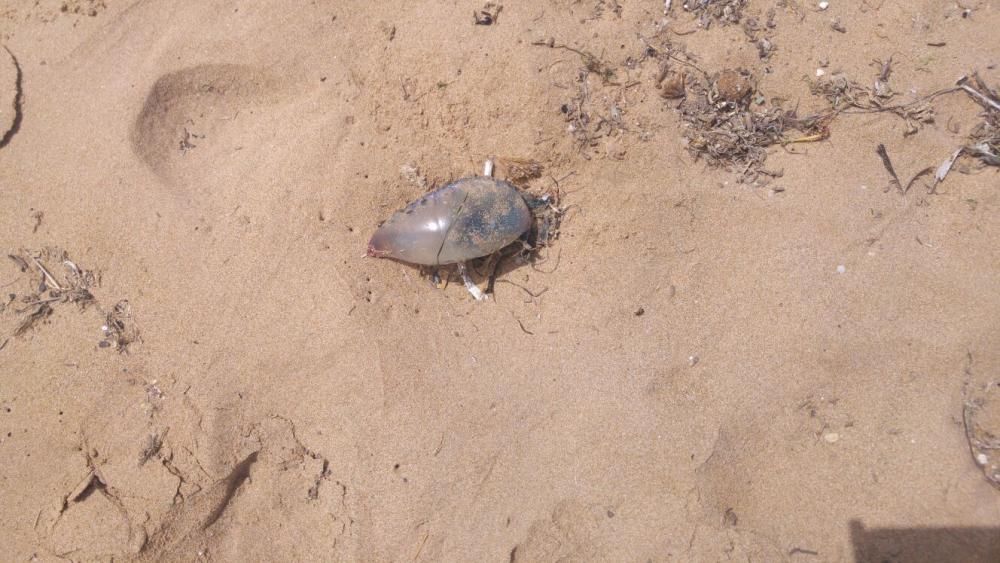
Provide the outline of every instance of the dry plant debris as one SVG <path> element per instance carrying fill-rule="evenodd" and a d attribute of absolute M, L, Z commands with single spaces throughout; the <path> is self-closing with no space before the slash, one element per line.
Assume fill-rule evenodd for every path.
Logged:
<path fill-rule="evenodd" d="M 91 290 L 100 286 L 100 273 L 80 267 L 62 250 L 55 248 L 46 248 L 40 251 L 23 250 L 7 256 L 20 273 L 29 275 L 27 290 L 20 294 L 12 293 L 7 296 L 7 301 L 0 308 L 0 315 L 11 310 L 17 318 L 11 337 L 22 337 L 50 317 L 58 305 L 75 304 L 83 311 L 93 306 L 100 311 L 100 307 Z M 126 302 L 121 302 L 108 313 L 103 313 L 111 330 L 105 329 L 106 337 L 111 337 L 118 351 L 125 352 L 129 344 L 138 340 L 138 332 L 131 320 L 131 314 Z"/>
<path fill-rule="evenodd" d="M 609 12 L 618 18 L 621 18 L 621 14 L 623 9 L 622 5 L 616 0 L 597 0 L 592 11 L 591 16 L 586 20 L 596 20 L 601 18 L 607 12 Z"/>
<path fill-rule="evenodd" d="M 694 13 L 703 27 L 709 28 L 714 21 L 723 25 L 740 23 L 743 15 L 743 11 L 748 3 L 748 0 L 688 0 L 682 3 L 682 8 L 686 11 Z"/>
<path fill-rule="evenodd" d="M 831 107 L 828 112 L 815 116 L 828 123 L 841 114 L 886 112 L 898 116 L 906 122 L 905 137 L 917 133 L 922 124 L 933 123 L 934 117 L 933 100 L 939 96 L 963 90 L 984 108 L 983 119 L 972 131 L 967 144 L 956 149 L 938 166 L 927 166 L 915 174 L 904 186 L 894 171 L 884 145 L 877 146 L 877 152 L 891 178 L 890 187 L 896 187 L 901 194 L 907 193 L 916 180 L 924 176 L 934 175 L 929 187 L 929 193 L 935 193 L 937 187 L 945 178 L 961 156 L 977 157 L 983 166 L 1000 166 L 1000 97 L 975 73 L 962 77 L 954 87 L 941 89 L 910 102 L 900 104 L 891 102 L 896 95 L 889 84 L 892 68 L 891 57 L 884 62 L 875 61 L 879 66 L 879 72 L 870 87 L 866 87 L 841 74 L 822 77 L 811 84 L 811 92 L 826 99 Z"/>
<path fill-rule="evenodd" d="M 101 327 L 105 337 L 98 345 L 103 348 L 112 346 L 120 353 L 126 352 L 129 345 L 140 340 L 138 331 L 132 319 L 131 306 L 127 300 L 120 300 L 105 316 L 105 324 Z"/>
<path fill-rule="evenodd" d="M 770 8 L 766 13 L 764 21 L 755 16 L 748 16 L 743 20 L 742 27 L 745 34 L 749 41 L 755 44 L 758 50 L 758 55 L 761 60 L 768 60 L 775 50 L 775 46 L 772 39 L 776 23 L 775 19 L 776 13 L 774 9 Z"/>
<path fill-rule="evenodd" d="M 974 460 L 980 466 L 987 481 L 996 488 L 1000 489 L 1000 437 L 995 434 L 997 428 L 991 428 L 984 424 L 980 424 L 977 419 L 981 418 L 988 419 L 980 413 L 985 410 L 982 402 L 966 401 L 963 411 L 963 421 L 968 444 Z M 993 419 L 997 418 L 997 408 L 993 404 Z"/>
<path fill-rule="evenodd" d="M 686 127 L 684 134 L 688 150 L 696 159 L 705 158 L 709 165 L 728 168 L 739 173 L 743 182 L 755 182 L 762 174 L 766 177 L 779 175 L 763 168 L 767 155 L 767 148 L 776 145 L 797 142 L 817 141 L 826 138 L 826 121 L 815 117 L 803 119 L 776 104 L 765 106 L 765 98 L 758 93 L 752 75 L 742 69 L 728 69 L 710 76 L 693 74 L 684 100 L 678 108 Z M 789 128 L 804 132 L 803 136 L 792 139 L 786 138 L 785 133 Z M 763 106 L 754 110 L 754 105 Z"/>
<path fill-rule="evenodd" d="M 615 138 L 629 130 L 625 122 L 626 95 L 629 89 L 639 85 L 639 82 L 622 83 L 617 81 L 617 70 L 601 58 L 588 51 L 556 43 L 554 39 L 534 41 L 533 45 L 568 51 L 580 57 L 581 63 L 574 76 L 575 94 L 565 103 L 561 104 L 560 110 L 567 124 L 567 131 L 572 135 L 583 158 L 589 159 L 588 150 L 598 146 L 600 139 Z M 622 158 L 624 151 L 609 150 L 607 156 L 616 159 Z M 600 82 L 590 80 L 592 74 L 599 77 Z"/>
<path fill-rule="evenodd" d="M 704 158 L 710 166 L 728 168 L 740 174 L 740 181 L 766 184 L 781 173 L 766 170 L 763 165 L 767 157 L 767 148 L 775 145 L 823 140 L 827 137 L 827 121 L 820 116 L 799 119 L 795 112 L 786 110 L 775 102 L 766 105 L 766 98 L 758 92 L 754 75 L 743 69 L 728 69 L 710 74 L 698 66 L 696 58 L 668 41 L 652 44 L 646 40 L 645 58 L 653 58 L 660 64 L 655 83 L 664 99 L 681 99 L 677 107 L 685 128 L 683 134 L 687 148 L 696 160 Z M 791 139 L 784 136 L 787 129 L 800 130 L 804 135 Z"/>
<path fill-rule="evenodd" d="M 90 271 L 82 269 L 69 259 L 65 252 L 50 248 L 39 252 L 24 251 L 19 254 L 9 254 L 8 257 L 22 273 L 36 272 L 38 279 L 37 283 L 31 283 L 32 290 L 18 297 L 15 293 L 10 295 L 10 305 L 15 303 L 19 306 L 13 312 L 21 317 L 13 331 L 13 336 L 21 337 L 52 314 L 54 305 L 62 303 L 74 303 L 83 309 L 94 303 L 94 298 L 89 289 L 99 284 L 99 276 Z M 63 268 L 63 275 L 59 280 L 49 265 L 54 262 L 60 262 Z"/>
<path fill-rule="evenodd" d="M 914 135 L 922 124 L 934 123 L 934 111 L 931 102 L 935 96 L 955 90 L 951 89 L 943 90 L 907 103 L 893 103 L 896 94 L 888 83 L 892 72 L 892 61 L 891 57 L 884 62 L 875 61 L 879 66 L 879 72 L 871 86 L 866 86 L 851 79 L 842 72 L 820 77 L 810 85 L 811 94 L 825 98 L 830 105 L 832 114 L 845 113 L 870 113 L 887 112 L 899 116 L 906 124 L 905 136 Z"/>
<path fill-rule="evenodd" d="M 535 179 L 540 177 L 544 168 L 541 163 L 535 160 L 527 158 L 507 157 L 500 156 L 494 159 L 495 163 L 505 179 L 515 184 L 522 184 L 530 180 Z"/>
<path fill-rule="evenodd" d="M 490 1 L 485 3 L 482 9 L 473 12 L 474 20 L 474 24 L 477 25 L 489 26 L 497 23 L 499 15 L 503 7 L 500 3 Z"/>
<path fill-rule="evenodd" d="M 946 178 L 960 157 L 965 156 L 978 158 L 981 166 L 1000 166 L 1000 99 L 995 92 L 985 84 L 976 73 L 960 78 L 955 88 L 942 90 L 927 97 L 928 99 L 939 94 L 957 91 L 965 91 L 984 108 L 983 119 L 972 131 L 968 138 L 968 144 L 958 147 L 937 167 L 929 166 L 922 169 L 903 187 L 893 169 L 885 147 L 880 144 L 877 151 L 892 179 L 892 184 L 904 195 L 918 178 L 933 174 L 933 181 L 929 186 L 929 193 L 936 193 L 937 186 Z"/>
<path fill-rule="evenodd" d="M 982 471 L 987 481 L 1000 490 L 1000 387 L 996 383 L 975 373 L 972 352 L 967 354 L 964 371 L 966 379 L 963 389 L 963 399 L 962 420 L 970 452 L 975 463 Z"/>
<path fill-rule="evenodd" d="M 984 108 L 983 119 L 972 131 L 969 137 L 969 144 L 964 147 L 964 152 L 968 154 L 979 158 L 983 164 L 993 166 L 1000 166 L 1000 97 L 995 90 L 987 86 L 978 74 L 974 73 L 969 76 L 964 77 L 957 82 L 957 86 L 968 94 Z"/>

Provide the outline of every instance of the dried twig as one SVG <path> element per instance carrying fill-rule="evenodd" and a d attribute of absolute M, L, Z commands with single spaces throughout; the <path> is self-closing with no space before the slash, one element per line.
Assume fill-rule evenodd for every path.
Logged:
<path fill-rule="evenodd" d="M 905 186 L 902 191 L 903 194 L 907 193 L 912 185 L 916 182 L 916 180 L 925 175 L 931 174 L 935 172 L 935 167 L 926 167 L 913 176 L 911 180 Z M 931 194 L 935 190 L 936 184 L 930 188 Z"/>
<path fill-rule="evenodd" d="M 963 76 L 957 83 L 957 87 L 967 92 L 981 104 L 990 109 L 1000 111 L 1000 100 L 994 95 L 989 90 L 978 76 L 975 72 L 972 76 L 980 89 L 978 90 L 969 84 L 970 76 Z M 979 90 L 985 90 L 985 93 L 981 91 Z"/>
<path fill-rule="evenodd" d="M 876 148 L 876 152 L 881 159 L 884 166 L 890 175 L 891 177 L 891 185 L 893 185 L 902 192 L 903 191 L 901 183 L 896 172 L 895 171 L 887 151 L 884 145 L 880 143 Z M 888 191 L 887 187 L 886 191 Z"/>
<path fill-rule="evenodd" d="M 25 334 L 39 322 L 48 317 L 53 311 L 49 303 L 45 302 L 37 305 L 34 310 L 22 319 L 14 329 L 13 336 L 19 337 Z"/>
<path fill-rule="evenodd" d="M 31 256 L 31 259 L 36 267 L 38 268 L 43 275 L 49 286 L 50 287 L 60 291 L 64 290 L 55 279 L 52 275 L 38 259 L 37 257 Z"/>

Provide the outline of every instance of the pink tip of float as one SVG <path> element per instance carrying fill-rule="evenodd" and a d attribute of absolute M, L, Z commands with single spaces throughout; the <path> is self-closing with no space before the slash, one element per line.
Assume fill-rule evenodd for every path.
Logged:
<path fill-rule="evenodd" d="M 391 254 L 389 250 L 377 248 L 373 240 L 372 242 L 369 242 L 366 253 L 363 257 L 383 258 Z"/>

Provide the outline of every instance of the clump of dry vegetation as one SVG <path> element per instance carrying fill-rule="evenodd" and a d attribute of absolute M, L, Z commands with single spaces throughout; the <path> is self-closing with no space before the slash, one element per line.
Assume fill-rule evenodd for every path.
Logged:
<path fill-rule="evenodd" d="M 105 323 L 102 327 L 105 339 L 99 342 L 99 346 L 103 348 L 110 347 L 121 353 L 127 352 L 129 345 L 140 340 L 138 330 L 132 319 L 132 313 L 131 306 L 127 300 L 120 300 L 105 316 Z"/>
<path fill-rule="evenodd" d="M 503 172 L 503 176 L 506 180 L 519 185 L 540 177 L 544 169 L 543 165 L 538 161 L 528 158 L 498 156 L 494 159 L 498 169 Z"/>
<path fill-rule="evenodd" d="M 761 165 L 766 159 L 765 148 L 781 141 L 784 129 L 783 112 L 778 108 L 769 108 L 758 111 L 752 110 L 753 98 L 756 87 L 750 74 L 740 70 L 727 70 L 712 76 L 689 79 L 684 101 L 677 107 L 686 126 L 684 135 L 688 149 L 696 159 L 704 158 L 713 166 L 734 166 L 747 168 Z"/>
<path fill-rule="evenodd" d="M 74 303 L 82 311 L 92 307 L 99 310 L 107 322 L 105 328 L 105 340 L 100 343 L 101 347 L 114 346 L 119 352 L 126 352 L 128 345 L 139 339 L 138 332 L 131 320 L 130 310 L 119 303 L 108 313 L 104 313 L 91 290 L 100 286 L 100 273 L 81 267 L 69 257 L 65 251 L 55 248 L 46 248 L 40 251 L 23 250 L 15 254 L 8 254 L 8 258 L 24 277 L 26 289 L 19 293 L 9 293 L 5 302 L 0 303 L 0 314 L 12 313 L 16 319 L 10 335 L 15 338 L 24 336 L 50 318 L 56 307 Z M 0 345 L 0 349 L 10 340 L 5 338 Z"/>
<path fill-rule="evenodd" d="M 703 27 L 708 28 L 714 21 L 723 25 L 739 23 L 743 16 L 743 11 L 748 4 L 748 0 L 687 0 L 682 3 L 681 7 L 686 11 L 694 13 Z"/>
<path fill-rule="evenodd" d="M 682 48 L 662 39 L 655 45 L 647 43 L 646 56 L 659 62 L 659 71 L 655 82 L 662 98 L 669 100 L 679 100 L 676 107 L 684 124 L 683 137 L 688 150 L 696 160 L 703 159 L 711 166 L 727 168 L 739 174 L 741 181 L 767 184 L 770 178 L 781 174 L 764 169 L 768 147 L 780 144 L 814 141 L 826 138 L 826 121 L 817 116 L 802 119 L 776 102 L 770 102 L 759 92 L 754 74 L 744 69 L 728 69 L 710 74 L 698 66 L 697 59 Z M 790 140 L 785 134 L 790 128 L 804 133 Z M 762 27 L 754 26 L 757 34 Z"/>
<path fill-rule="evenodd" d="M 589 51 L 557 43 L 551 39 L 535 41 L 533 45 L 566 51 L 580 58 L 580 64 L 572 78 L 575 84 L 574 95 L 561 105 L 560 110 L 567 125 L 567 130 L 574 139 L 581 156 L 587 160 L 592 156 L 588 153 L 603 142 L 618 138 L 630 129 L 626 126 L 625 115 L 627 104 L 626 96 L 629 89 L 639 85 L 637 81 L 620 81 L 619 76 L 620 69 Z M 616 159 L 624 158 L 623 151 L 605 149 L 606 156 Z M 606 147 L 615 144 L 605 143 Z"/>
<path fill-rule="evenodd" d="M 5 308 L 12 308 L 20 318 L 13 332 L 13 336 L 22 336 L 37 324 L 43 321 L 52 314 L 54 305 L 72 303 L 84 310 L 95 302 L 90 289 L 99 284 L 99 275 L 91 271 L 82 269 L 69 259 L 65 252 L 50 248 L 39 252 L 24 251 L 18 254 L 9 254 L 8 258 L 13 262 L 21 273 L 35 271 L 38 277 L 36 282 L 31 285 L 32 290 L 19 296 L 13 293 L 8 295 L 8 302 Z M 60 263 L 64 274 L 57 279 L 58 270 L 51 269 L 46 265 L 56 262 Z"/>
<path fill-rule="evenodd" d="M 978 156 L 986 165 L 1000 166 L 1000 112 L 994 111 L 986 114 L 983 121 L 975 127 L 970 136 L 971 143 L 967 148 L 971 154 Z"/>
<path fill-rule="evenodd" d="M 1000 166 L 1000 95 L 986 84 L 977 74 L 973 74 L 958 80 L 957 87 L 969 93 L 984 109 L 982 120 L 971 132 L 969 138 L 969 144 L 963 148 L 965 152 L 980 159 L 983 164 L 993 166 Z"/>
<path fill-rule="evenodd" d="M 878 61 L 880 71 L 870 87 L 865 87 L 841 74 L 835 74 L 812 83 L 811 90 L 813 94 L 824 97 L 831 106 L 825 117 L 828 121 L 841 114 L 860 113 L 892 113 L 906 122 L 905 137 L 918 132 L 921 125 L 934 122 L 933 100 L 941 95 L 963 91 L 984 108 L 983 119 L 972 131 L 966 144 L 958 148 L 937 167 L 928 166 L 920 170 L 904 185 L 895 172 L 885 146 L 879 143 L 876 151 L 891 178 L 890 187 L 894 186 L 903 194 L 907 193 L 916 180 L 924 176 L 933 176 L 933 181 L 929 185 L 929 192 L 934 194 L 938 185 L 945 179 L 958 159 L 964 156 L 977 157 L 982 165 L 1000 166 L 1000 98 L 995 91 L 986 85 L 976 73 L 963 77 L 952 87 L 942 89 L 909 102 L 900 104 L 890 102 L 896 95 L 888 83 L 892 70 L 892 58 L 883 63 Z"/>
<path fill-rule="evenodd" d="M 874 113 L 887 112 L 902 118 L 907 126 L 903 135 L 908 136 L 917 133 L 921 125 L 934 122 L 934 111 L 930 101 L 937 96 L 954 89 L 943 90 L 907 103 L 894 103 L 897 93 L 890 87 L 889 80 L 892 73 L 892 57 L 885 61 L 875 61 L 879 67 L 879 72 L 869 87 L 864 85 L 841 73 L 823 76 L 810 84 L 811 94 L 824 98 L 830 105 L 830 113 Z"/>
<path fill-rule="evenodd" d="M 775 51 L 775 45 L 772 38 L 776 27 L 776 11 L 771 7 L 766 13 L 763 19 L 756 16 L 747 16 L 742 23 L 742 28 L 748 40 L 756 46 L 758 51 L 758 55 L 761 60 L 768 60 Z"/>

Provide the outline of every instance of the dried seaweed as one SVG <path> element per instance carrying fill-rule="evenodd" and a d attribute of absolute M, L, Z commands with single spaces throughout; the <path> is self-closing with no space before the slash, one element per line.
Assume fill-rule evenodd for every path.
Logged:
<path fill-rule="evenodd" d="M 903 191 L 902 185 L 892 163 L 885 146 L 881 143 L 877 145 L 876 151 L 882 162 L 884 167 L 889 174 L 891 179 L 891 186 L 896 187 L 898 191 Z"/>
<path fill-rule="evenodd" d="M 1000 166 L 1000 96 L 994 90 L 987 86 L 977 74 L 973 73 L 971 77 L 964 77 L 958 81 L 958 87 L 967 92 L 979 103 L 984 107 L 983 121 L 976 125 L 971 132 L 969 138 L 969 143 L 964 149 L 965 153 L 979 158 L 983 164 L 993 166 Z"/>
<path fill-rule="evenodd" d="M 830 105 L 832 113 L 868 113 L 889 112 L 903 119 L 906 124 L 904 136 L 915 134 L 922 124 L 933 123 L 935 116 L 931 101 L 935 96 L 955 90 L 949 88 L 904 104 L 892 103 L 896 95 L 889 84 L 892 68 L 892 58 L 885 61 L 875 61 L 880 69 L 871 86 L 865 86 L 842 73 L 822 76 L 810 84 L 811 94 L 825 98 Z"/>
<path fill-rule="evenodd" d="M 567 124 L 567 130 L 574 139 L 581 154 L 586 159 L 591 158 L 587 150 L 597 146 L 600 139 L 608 137 L 615 137 L 628 130 L 624 120 L 627 90 L 641 84 L 635 81 L 623 84 L 616 80 L 617 72 L 616 68 L 602 58 L 588 51 L 556 43 L 554 39 L 534 41 L 533 45 L 568 51 L 579 56 L 582 64 L 577 68 L 573 79 L 575 86 L 573 97 L 561 105 L 560 110 Z M 624 155 L 609 151 L 611 158 L 620 158 Z M 590 80 L 592 74 L 600 78 L 600 82 Z"/>
<path fill-rule="evenodd" d="M 129 345 L 140 340 L 139 332 L 132 318 L 131 306 L 127 300 L 121 300 L 106 314 L 105 323 L 102 328 L 106 339 L 100 343 L 101 348 L 113 345 L 116 351 L 123 353 L 127 352 Z"/>
<path fill-rule="evenodd" d="M 684 124 L 683 136 L 686 147 L 696 160 L 704 158 L 710 166 L 728 168 L 740 174 L 740 181 L 753 182 L 762 176 L 778 176 L 781 172 L 769 172 L 763 168 L 768 148 L 780 144 L 816 141 L 827 138 L 827 118 L 823 115 L 800 117 L 794 111 L 785 109 L 776 100 L 770 103 L 758 92 L 755 77 L 744 69 L 728 69 L 710 74 L 700 67 L 695 56 L 659 36 L 655 44 L 643 38 L 646 47 L 644 57 L 658 60 L 659 68 L 655 83 L 663 99 L 682 99 L 676 107 Z M 803 132 L 802 136 L 790 139 L 784 135 L 789 128 Z M 749 26 L 748 38 L 761 30 L 759 22 Z M 764 27 L 774 26 L 768 22 Z"/>
<path fill-rule="evenodd" d="M 767 148 L 779 144 L 819 140 L 826 137 L 826 122 L 818 117 L 800 118 L 792 111 L 786 110 L 778 104 L 764 105 L 764 98 L 758 92 L 747 72 L 727 70 L 710 77 L 697 76 L 692 80 L 685 99 L 678 108 L 686 127 L 684 135 L 688 149 L 696 159 L 705 158 L 709 165 L 729 168 L 740 173 L 743 181 L 754 181 L 760 173 L 768 174 L 762 169 L 767 157 Z M 804 136 L 794 139 L 786 138 L 785 133 L 789 128 L 803 132 Z M 756 104 L 761 109 L 753 109 Z"/>
<path fill-rule="evenodd" d="M 721 25 L 739 24 L 743 16 L 743 12 L 749 0 L 686 0 L 681 7 L 686 11 L 694 13 L 703 27 L 709 28 L 713 22 L 717 22 Z"/>
<path fill-rule="evenodd" d="M 577 78 L 577 91 L 575 96 L 560 107 L 567 124 L 567 129 L 574 138 L 577 145 L 581 150 L 597 146 L 598 140 L 604 137 L 613 137 L 628 130 L 624 120 L 624 89 L 610 92 L 605 91 L 597 98 L 604 102 L 599 105 L 594 102 L 594 96 L 587 78 L 587 71 L 581 70 Z M 585 153 L 584 158 L 590 158 Z"/>
<path fill-rule="evenodd" d="M 967 144 L 958 148 L 936 169 L 933 187 L 929 190 L 934 193 L 937 187 L 949 173 L 957 160 L 963 156 L 977 158 L 982 166 L 1000 166 L 1000 96 L 981 79 L 977 73 L 960 78 L 956 85 L 958 89 L 966 92 L 979 104 L 983 107 L 984 111 L 981 115 L 983 120 L 972 129 L 968 138 Z"/>
<path fill-rule="evenodd" d="M 18 300 L 22 307 L 16 310 L 16 314 L 23 315 L 14 328 L 13 336 L 22 336 L 35 326 L 49 317 L 53 311 L 53 305 L 60 303 L 73 303 L 84 309 L 95 302 L 90 289 L 98 284 L 98 276 L 91 271 L 82 269 L 69 259 L 66 253 L 56 249 L 48 248 L 40 252 L 25 251 L 17 255 L 8 255 L 22 273 L 27 273 L 33 269 L 37 272 L 38 280 L 31 284 L 32 291 L 22 294 Z M 56 261 L 61 262 L 65 273 L 59 278 L 48 265 Z"/>
<path fill-rule="evenodd" d="M 773 41 L 773 33 L 776 26 L 775 18 L 776 13 L 773 7 L 766 12 L 766 19 L 762 22 L 757 16 L 748 16 L 743 20 L 742 25 L 743 30 L 748 40 L 756 46 L 758 50 L 758 55 L 761 60 L 768 60 L 775 50 L 775 45 Z"/>
<path fill-rule="evenodd" d="M 46 248 L 40 251 L 23 250 L 19 253 L 8 255 L 22 274 L 29 288 L 18 295 L 12 293 L 0 311 L 13 310 L 19 317 L 13 329 L 13 337 L 21 337 L 50 317 L 58 305 L 75 304 L 81 309 L 95 308 L 106 318 L 105 335 L 108 340 L 101 343 L 102 348 L 113 344 L 117 350 L 124 352 L 129 344 L 138 340 L 138 332 L 131 320 L 131 312 L 127 301 L 120 301 L 109 314 L 103 312 L 91 290 L 100 286 L 100 273 L 80 267 L 64 251 L 54 248 Z"/>
<path fill-rule="evenodd" d="M 495 158 L 496 164 L 503 169 L 505 179 L 516 184 L 523 183 L 540 177 L 544 169 L 541 163 L 535 160 L 526 158 L 508 157 L 499 156 Z"/>
<path fill-rule="evenodd" d="M 18 323 L 13 332 L 13 336 L 19 337 L 25 334 L 38 323 L 47 318 L 52 312 L 52 308 L 48 302 L 42 302 L 34 305 L 28 309 L 21 312 L 28 311 Z"/>

